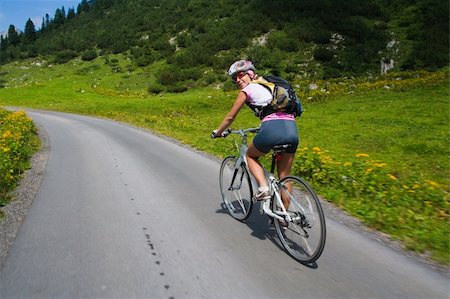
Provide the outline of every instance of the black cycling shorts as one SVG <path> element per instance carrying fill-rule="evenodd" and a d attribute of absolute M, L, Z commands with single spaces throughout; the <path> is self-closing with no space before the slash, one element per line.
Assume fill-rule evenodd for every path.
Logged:
<path fill-rule="evenodd" d="M 295 153 L 298 146 L 299 141 L 298 132 L 297 126 L 295 121 L 289 120 L 270 120 L 268 121 L 262 122 L 260 130 L 254 138 L 253 141 L 253 145 L 260 151 L 264 153 L 268 153 L 275 145 L 290 144 L 293 146 L 289 147 L 286 151 L 288 153 Z"/>

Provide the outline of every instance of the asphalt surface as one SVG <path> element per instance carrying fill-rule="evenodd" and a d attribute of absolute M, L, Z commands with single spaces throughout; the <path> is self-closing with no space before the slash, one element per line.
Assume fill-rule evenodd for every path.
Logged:
<path fill-rule="evenodd" d="M 243 224 L 231 218 L 222 207 L 218 183 L 219 162 L 193 150 L 138 129 L 111 121 L 54 112 L 33 111 L 28 114 L 47 132 L 50 144 L 49 158 L 41 186 L 10 250 L 0 274 L 0 298 L 350 298 L 449 298 L 449 277 L 385 245 L 381 242 L 328 217 L 327 222 L 327 243 L 323 254 L 314 266 L 306 266 L 295 262 L 281 248 L 274 230 L 256 208 L 247 223 Z"/>

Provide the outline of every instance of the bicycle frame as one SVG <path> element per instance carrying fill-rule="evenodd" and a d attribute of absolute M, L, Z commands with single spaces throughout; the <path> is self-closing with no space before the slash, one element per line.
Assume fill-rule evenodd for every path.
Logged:
<path fill-rule="evenodd" d="M 269 186 L 272 195 L 271 199 L 265 200 L 262 205 L 262 208 L 265 213 L 270 216 L 276 218 L 280 220 L 292 221 L 292 218 L 287 212 L 282 201 L 281 195 L 278 182 L 273 173 L 270 173 L 263 167 L 264 172 L 269 184 Z M 273 211 L 270 207 L 272 200 L 276 200 L 282 209 L 281 211 Z M 286 218 L 282 217 L 285 216 Z"/>
<path fill-rule="evenodd" d="M 239 130 L 239 135 L 240 133 L 242 137 L 242 141 L 241 146 L 239 150 L 240 151 L 240 155 L 236 162 L 235 169 L 236 171 L 242 163 L 244 163 L 248 171 L 246 154 L 248 150 L 247 140 L 247 136 L 245 131 L 241 130 Z M 236 146 L 238 149 L 237 143 Z"/>
<path fill-rule="evenodd" d="M 278 181 L 275 177 L 273 173 L 275 168 L 275 157 L 277 153 L 273 153 L 272 155 L 271 172 L 269 172 L 263 167 L 262 167 L 266 178 L 268 182 L 270 190 L 272 195 L 271 199 L 264 201 L 262 205 L 262 210 L 268 215 L 272 217 L 276 218 L 280 220 L 291 221 L 296 220 L 291 217 L 287 212 L 282 202 L 281 196 L 279 188 Z M 235 170 L 233 176 L 229 190 L 233 190 L 233 187 L 239 167 L 243 164 L 248 171 L 248 167 L 246 155 L 248 149 L 247 140 L 247 132 L 257 132 L 258 128 L 251 128 L 244 130 L 230 130 L 228 134 L 240 134 L 242 138 L 241 145 L 239 149 L 240 154 L 236 162 L 234 169 Z M 282 211 L 273 211 L 269 208 L 272 200 L 277 200 L 278 204 L 282 207 Z"/>

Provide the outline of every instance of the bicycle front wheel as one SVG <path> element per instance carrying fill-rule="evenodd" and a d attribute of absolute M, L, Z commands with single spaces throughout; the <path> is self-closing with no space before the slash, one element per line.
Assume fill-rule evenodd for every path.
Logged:
<path fill-rule="evenodd" d="M 284 248 L 293 258 L 302 263 L 307 264 L 313 263 L 319 258 L 323 251 L 325 244 L 326 232 L 325 217 L 318 197 L 313 190 L 303 179 L 293 176 L 288 176 L 279 181 L 279 190 L 285 204 L 283 205 L 288 205 L 287 212 L 291 218 L 290 222 L 281 223 L 275 219 L 275 226 L 277 233 Z M 273 202 L 273 208 L 275 212 L 283 210 L 279 204 L 275 199 Z"/>
<path fill-rule="evenodd" d="M 232 217 L 240 221 L 246 220 L 249 216 L 251 212 L 253 203 L 252 198 L 253 194 L 251 180 L 249 174 L 244 164 L 240 165 L 236 165 L 237 157 L 231 156 L 224 159 L 221 166 L 219 178 L 221 194 L 222 196 L 223 202 L 227 210 Z"/>

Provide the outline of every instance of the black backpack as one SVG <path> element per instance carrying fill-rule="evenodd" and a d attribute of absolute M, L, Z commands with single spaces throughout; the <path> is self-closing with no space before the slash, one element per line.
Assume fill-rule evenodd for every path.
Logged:
<path fill-rule="evenodd" d="M 272 96 L 272 100 L 267 106 L 262 106 L 248 105 L 255 113 L 261 120 L 268 115 L 277 112 L 285 112 L 290 114 L 294 114 L 296 117 L 300 117 L 303 111 L 303 109 L 300 100 L 296 94 L 290 83 L 284 79 L 276 76 L 269 75 L 252 81 L 252 83 L 257 83 L 265 87 L 271 92 Z"/>

